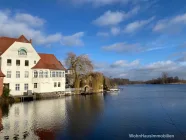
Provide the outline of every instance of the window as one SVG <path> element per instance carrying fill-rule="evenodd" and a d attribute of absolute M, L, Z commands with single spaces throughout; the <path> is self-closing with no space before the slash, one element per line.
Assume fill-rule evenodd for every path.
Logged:
<path fill-rule="evenodd" d="M 58 83 L 58 87 L 61 87 L 61 83 L 59 81 Z"/>
<path fill-rule="evenodd" d="M 20 60 L 16 60 L 16 66 L 20 66 Z"/>
<path fill-rule="evenodd" d="M 7 71 L 7 78 L 11 78 L 11 71 Z"/>
<path fill-rule="evenodd" d="M 27 71 L 25 71 L 25 78 L 29 78 L 29 72 Z"/>
<path fill-rule="evenodd" d="M 16 71 L 16 78 L 20 78 L 20 71 Z"/>
<path fill-rule="evenodd" d="M 25 66 L 29 66 L 29 61 L 27 60 L 25 60 Z"/>
<path fill-rule="evenodd" d="M 48 78 L 48 71 L 45 71 L 44 75 L 46 75 L 43 77 Z"/>
<path fill-rule="evenodd" d="M 57 87 L 57 83 L 55 81 L 54 83 L 54 87 Z"/>
<path fill-rule="evenodd" d="M 62 77 L 62 72 L 59 72 L 59 77 Z"/>
<path fill-rule="evenodd" d="M 20 84 L 16 84 L 15 86 L 15 90 L 18 91 L 20 90 Z"/>
<path fill-rule="evenodd" d="M 39 74 L 39 78 L 43 78 L 43 71 L 40 71 Z"/>
<path fill-rule="evenodd" d="M 62 73 L 62 77 L 65 77 L 65 73 L 63 71 Z"/>
<path fill-rule="evenodd" d="M 55 71 L 52 71 L 52 77 L 55 77 Z"/>
<path fill-rule="evenodd" d="M 56 72 L 56 77 L 59 77 L 59 72 Z"/>
<path fill-rule="evenodd" d="M 28 84 L 24 84 L 24 90 L 26 90 L 27 92 L 28 88 Z"/>
<path fill-rule="evenodd" d="M 34 88 L 37 88 L 37 83 L 34 83 Z"/>
<path fill-rule="evenodd" d="M 25 56 L 27 55 L 27 53 L 25 49 L 21 48 L 20 50 L 19 48 L 18 55 Z"/>
<path fill-rule="evenodd" d="M 37 78 L 38 76 L 38 72 L 36 71 L 34 71 L 34 78 Z"/>
<path fill-rule="evenodd" d="M 34 64 L 36 64 L 36 61 L 34 61 Z"/>
<path fill-rule="evenodd" d="M 11 59 L 7 59 L 7 66 L 11 66 Z"/>

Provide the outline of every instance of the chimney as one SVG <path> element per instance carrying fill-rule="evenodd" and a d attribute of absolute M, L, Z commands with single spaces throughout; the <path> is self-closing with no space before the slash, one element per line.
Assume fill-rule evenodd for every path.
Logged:
<path fill-rule="evenodd" d="M 30 43 L 32 44 L 32 39 L 30 39 Z"/>

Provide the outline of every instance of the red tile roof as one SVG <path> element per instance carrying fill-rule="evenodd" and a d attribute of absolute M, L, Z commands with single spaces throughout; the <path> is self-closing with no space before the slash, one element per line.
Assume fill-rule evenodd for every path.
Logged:
<path fill-rule="evenodd" d="M 39 55 L 41 59 L 39 61 L 32 69 L 46 69 L 61 70 L 66 70 L 60 61 L 58 61 L 56 57 L 52 54 L 45 54 L 39 53 Z"/>
<path fill-rule="evenodd" d="M 18 38 L 14 38 L 4 37 L 0 37 L 0 55 L 2 55 L 14 42 L 18 42 L 31 43 L 31 41 L 29 41 L 22 35 Z"/>

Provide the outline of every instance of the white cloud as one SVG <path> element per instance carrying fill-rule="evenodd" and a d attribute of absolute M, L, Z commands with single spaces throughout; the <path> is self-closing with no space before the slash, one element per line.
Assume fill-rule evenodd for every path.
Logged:
<path fill-rule="evenodd" d="M 93 21 L 93 23 L 99 26 L 101 26 L 114 25 L 118 24 L 123 21 L 124 15 L 124 13 L 120 11 L 112 12 L 113 11 L 108 11 L 106 12 L 101 16 L 100 17 Z"/>
<path fill-rule="evenodd" d="M 119 60 L 117 61 L 112 64 L 111 65 L 112 68 L 125 67 L 130 67 L 130 68 L 138 66 L 140 63 L 140 61 L 139 60 L 135 60 L 131 62 L 129 62 L 125 60 Z"/>
<path fill-rule="evenodd" d="M 121 3 L 125 4 L 129 2 L 129 0 L 69 0 L 71 1 L 75 4 L 89 4 L 90 3 L 94 5 L 95 6 L 99 6 L 108 5 Z M 65 0 L 61 0 L 63 1 Z"/>
<path fill-rule="evenodd" d="M 36 16 L 33 16 L 29 14 L 21 13 L 15 13 L 4 11 L 0 11 L 0 36 L 18 37 L 23 34 L 24 35 L 29 39 L 32 39 L 34 44 L 41 45 L 48 45 L 52 43 L 58 43 L 62 42 L 63 45 L 68 46 L 75 46 L 82 45 L 83 43 L 81 39 L 83 37 L 83 33 L 82 32 L 73 34 L 74 35 L 66 36 L 65 36 L 60 33 L 51 34 L 47 34 L 44 32 L 42 30 L 44 26 L 45 20 L 40 18 Z"/>
<path fill-rule="evenodd" d="M 136 7 L 127 13 L 123 11 L 115 11 L 115 12 L 108 10 L 110 11 L 107 11 L 102 15 L 92 22 L 95 24 L 99 26 L 105 26 L 116 25 L 120 23 L 124 20 L 134 15 L 135 13 L 136 15 L 139 10 L 139 7 Z"/>
<path fill-rule="evenodd" d="M 173 33 L 181 31 L 181 30 L 186 24 L 186 13 L 183 13 L 185 14 L 178 15 L 171 18 L 163 19 L 158 21 L 155 26 L 154 25 L 153 31 L 158 32 L 165 32 L 170 33 L 174 32 Z"/>
<path fill-rule="evenodd" d="M 141 20 L 130 23 L 125 27 L 124 32 L 127 33 L 134 33 L 135 32 L 141 28 L 142 28 L 146 25 L 150 23 L 154 18 L 155 17 L 152 17 L 146 20 Z"/>
<path fill-rule="evenodd" d="M 120 53 L 127 53 L 136 52 L 140 52 L 141 50 L 141 46 L 140 48 L 139 44 L 134 44 L 120 43 L 116 43 L 108 46 L 103 46 L 102 49 L 106 51 L 110 51 Z"/>
<path fill-rule="evenodd" d="M 120 32 L 120 28 L 118 27 L 112 27 L 111 30 L 111 34 L 115 36 L 119 34 Z"/>
<path fill-rule="evenodd" d="M 104 31 L 105 32 L 100 31 L 102 32 L 97 32 L 97 34 L 96 35 L 100 37 L 107 37 L 112 36 L 110 35 L 117 36 L 119 33 L 120 35 L 120 28 L 118 27 L 113 27 L 110 29 L 110 33 L 108 30 L 108 32 Z"/>
<path fill-rule="evenodd" d="M 154 4 L 150 1 L 154 1 L 152 0 L 68 0 L 68 2 L 70 2 L 74 4 L 75 6 L 79 5 L 88 4 L 94 5 L 92 6 L 96 7 L 109 5 L 120 4 L 124 4 L 122 5 L 129 4 L 136 5 L 140 3 L 145 4 L 143 3 L 148 3 L 152 4 L 150 3 Z M 66 0 L 57 0 L 59 1 L 66 2 Z M 156 1 L 158 0 L 154 0 Z"/>
<path fill-rule="evenodd" d="M 55 33 L 57 34 L 53 34 L 51 35 L 45 36 L 45 38 L 39 35 L 38 37 L 41 37 L 37 39 L 34 38 L 33 41 L 36 40 L 34 41 L 38 44 L 46 44 L 58 42 L 62 39 L 62 35 L 59 33 Z"/>
<path fill-rule="evenodd" d="M 178 76 L 181 78 L 185 78 L 186 80 L 186 70 L 185 72 L 186 67 L 186 63 L 178 63 L 170 60 L 153 62 L 154 63 L 144 64 L 145 65 L 140 64 L 139 60 L 135 60 L 131 62 L 129 62 L 125 60 L 119 60 L 114 63 L 110 65 L 108 63 L 104 63 L 108 65 L 100 65 L 99 69 L 97 70 L 103 73 L 107 76 L 112 77 L 126 78 L 132 80 L 149 80 L 153 78 L 157 78 L 161 76 L 162 72 L 167 72 L 169 76 Z"/>
<path fill-rule="evenodd" d="M 152 51 L 166 49 L 171 47 L 159 47 L 151 45 L 153 46 L 152 48 L 150 45 L 150 48 L 148 44 L 142 46 L 142 45 L 138 43 L 134 43 L 130 44 L 125 42 L 118 42 L 120 43 L 115 43 L 107 46 L 103 46 L 102 49 L 106 51 L 120 53 L 139 53 Z"/>
<path fill-rule="evenodd" d="M 108 37 L 109 35 L 109 33 L 107 32 L 99 32 L 95 35 L 103 37 Z"/>
<path fill-rule="evenodd" d="M 62 36 L 61 43 L 66 46 L 83 46 L 84 44 L 82 40 L 80 38 L 84 36 L 84 32 L 80 32 L 73 35 L 69 36 Z"/>
<path fill-rule="evenodd" d="M 100 62 L 93 62 L 94 67 L 96 71 L 99 70 L 97 71 L 102 70 L 105 68 L 108 68 L 109 66 L 109 64 L 108 63 L 99 61 Z"/>
<path fill-rule="evenodd" d="M 149 64 L 143 67 L 143 69 L 145 69 L 157 71 L 168 71 L 172 69 L 175 69 L 177 66 L 178 65 L 174 62 L 170 60 L 166 60 L 168 61 L 160 61 Z M 168 68 L 170 69 L 167 69 Z"/>
<path fill-rule="evenodd" d="M 28 24 L 32 26 L 42 26 L 45 22 L 45 20 L 40 18 L 36 16 L 33 16 L 29 14 L 25 13 L 18 13 L 15 15 L 15 19 L 16 21 Z"/>

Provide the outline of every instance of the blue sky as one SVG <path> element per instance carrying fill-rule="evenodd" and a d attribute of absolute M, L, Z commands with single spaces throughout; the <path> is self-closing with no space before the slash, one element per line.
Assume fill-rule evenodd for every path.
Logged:
<path fill-rule="evenodd" d="M 83 54 L 87 54 L 93 62 L 95 66 L 95 70 L 103 72 L 106 76 L 129 78 L 133 80 L 144 80 L 154 78 L 160 76 L 162 72 L 167 72 L 171 76 L 178 76 L 186 78 L 185 64 L 186 58 L 186 43 L 185 39 L 186 31 L 186 2 L 182 0 L 99 0 L 34 0 L 30 1 L 14 0 L 0 0 L 0 36 L 4 36 L 17 37 L 23 34 L 29 39 L 32 38 L 33 42 L 33 45 L 38 52 L 51 53 L 55 54 L 60 61 L 64 62 L 67 52 L 73 52 L 78 55 Z"/>

